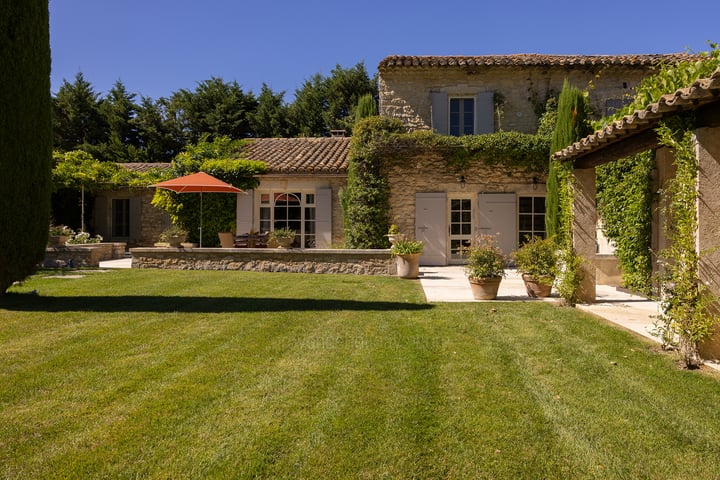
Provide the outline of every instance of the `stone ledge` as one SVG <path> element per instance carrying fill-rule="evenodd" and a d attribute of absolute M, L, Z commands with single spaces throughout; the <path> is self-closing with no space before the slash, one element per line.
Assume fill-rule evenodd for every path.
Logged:
<path fill-rule="evenodd" d="M 50 247 L 46 248 L 43 266 L 47 268 L 82 267 L 97 267 L 101 261 L 116 259 L 124 257 L 126 244 L 122 242 L 102 242 L 104 243 L 86 244 L 74 244 Z"/>
<path fill-rule="evenodd" d="M 320 249 L 228 248 L 197 248 L 187 249 L 185 248 L 131 248 L 132 268 L 151 268 L 197 270 L 234 270 L 276 272 L 373 275 L 389 276 L 396 274 L 396 263 L 389 249 Z"/>

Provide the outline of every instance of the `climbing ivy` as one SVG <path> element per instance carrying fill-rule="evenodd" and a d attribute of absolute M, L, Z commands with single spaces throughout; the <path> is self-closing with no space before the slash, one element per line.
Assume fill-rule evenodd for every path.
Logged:
<path fill-rule="evenodd" d="M 653 152 L 647 151 L 597 168 L 597 203 L 599 215 L 602 219 L 603 233 L 615 242 L 616 252 L 623 276 L 623 286 L 648 296 L 651 292 L 652 260 L 651 243 L 652 206 L 654 198 L 652 172 L 655 165 Z"/>
<path fill-rule="evenodd" d="M 696 235 L 698 230 L 696 181 L 698 168 L 693 134 L 694 120 L 691 115 L 682 115 L 661 123 L 657 130 L 661 144 L 673 150 L 676 173 L 662 193 L 666 196 L 664 212 L 666 217 L 665 232 L 671 245 L 660 253 L 662 268 L 660 275 L 662 290 L 660 299 L 662 312 L 659 317 L 658 328 L 666 343 L 672 343 L 676 339 L 684 361 L 689 368 L 698 367 L 703 363 L 699 353 L 699 344 L 711 336 L 718 325 L 718 317 L 710 311 L 710 304 L 715 300 L 700 280 L 698 266 L 699 254 L 696 248 Z"/>

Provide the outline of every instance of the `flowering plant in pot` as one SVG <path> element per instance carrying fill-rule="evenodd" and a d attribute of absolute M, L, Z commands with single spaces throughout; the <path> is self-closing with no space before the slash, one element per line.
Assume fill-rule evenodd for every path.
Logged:
<path fill-rule="evenodd" d="M 507 258 L 499 247 L 496 235 L 481 234 L 475 237 L 470 245 L 462 250 L 467 260 L 465 271 L 471 286 L 474 298 L 480 300 L 491 300 L 496 298 L 500 283 L 505 274 L 505 269 L 507 262 Z"/>
<path fill-rule="evenodd" d="M 281 248 L 289 248 L 295 240 L 296 234 L 295 230 L 288 228 L 282 227 L 284 228 L 278 228 L 272 231 L 269 236 L 269 241 L 273 244 Z"/>
<path fill-rule="evenodd" d="M 52 246 L 60 246 L 65 245 L 68 239 L 73 237 L 75 233 L 72 229 L 64 225 L 49 225 L 49 233 L 48 244 Z"/>
<path fill-rule="evenodd" d="M 402 278 L 417 278 L 419 275 L 419 258 L 424 248 L 423 242 L 417 240 L 405 239 L 399 239 L 391 246 L 391 254 L 397 258 L 397 275 Z"/>
<path fill-rule="evenodd" d="M 517 250 L 512 255 L 522 276 L 527 292 L 530 297 L 545 297 L 549 296 L 556 276 L 558 272 L 558 256 L 556 243 L 553 238 L 545 238 L 534 236 L 527 241 Z"/>
<path fill-rule="evenodd" d="M 183 244 L 186 240 L 188 232 L 183 228 L 176 225 L 173 225 L 167 229 L 160 234 L 160 241 L 170 244 L 170 246 L 175 247 L 179 247 L 182 242 Z"/>

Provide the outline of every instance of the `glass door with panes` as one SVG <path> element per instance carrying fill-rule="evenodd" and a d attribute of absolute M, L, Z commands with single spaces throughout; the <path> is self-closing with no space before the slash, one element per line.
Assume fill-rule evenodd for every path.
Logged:
<path fill-rule="evenodd" d="M 473 222 L 472 206 L 473 202 L 471 198 L 451 198 L 449 201 L 449 217 L 450 221 L 449 228 L 449 249 L 450 247 L 449 263 L 464 263 L 463 248 L 469 246 L 472 240 Z"/>

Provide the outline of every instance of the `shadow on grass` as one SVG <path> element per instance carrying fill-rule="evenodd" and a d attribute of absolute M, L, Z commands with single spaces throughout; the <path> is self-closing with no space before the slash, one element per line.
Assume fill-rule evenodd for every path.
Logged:
<path fill-rule="evenodd" d="M 432 309 L 430 304 L 378 301 L 357 301 L 353 300 L 231 297 L 153 296 L 88 296 L 66 297 L 46 297 L 29 294 L 10 293 L 0 298 L 0 308 L 16 311 L 58 312 L 71 311 L 110 312 L 167 312 L 200 313 L 255 312 L 316 311 L 380 311 L 421 310 Z"/>

